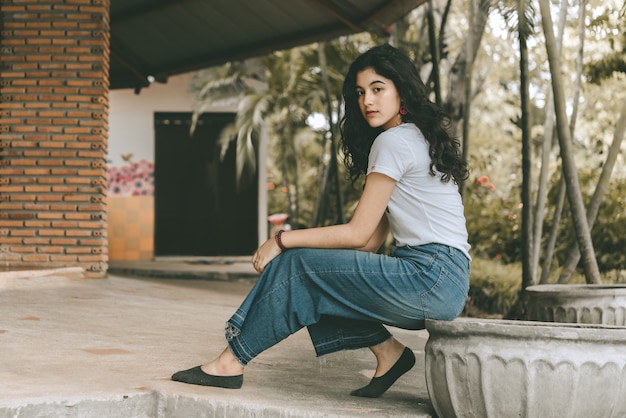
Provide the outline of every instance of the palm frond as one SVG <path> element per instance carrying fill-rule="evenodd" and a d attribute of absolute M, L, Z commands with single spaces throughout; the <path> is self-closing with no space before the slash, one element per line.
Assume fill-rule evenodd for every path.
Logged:
<path fill-rule="evenodd" d="M 236 97 L 251 92 L 252 88 L 248 86 L 244 78 L 239 73 L 225 78 L 208 80 L 196 94 L 196 100 L 203 102 L 218 102 L 227 99 Z"/>
<path fill-rule="evenodd" d="M 254 173 L 256 169 L 256 162 L 255 145 L 258 141 L 258 132 L 264 121 L 268 108 L 268 95 L 255 93 L 243 97 L 239 104 L 237 115 L 234 125 L 230 128 L 232 133 L 230 138 L 236 137 L 236 178 L 238 186 L 241 182 L 246 172 Z M 223 159 L 228 148 L 229 142 L 221 143 L 221 158 Z"/>
<path fill-rule="evenodd" d="M 219 144 L 220 154 L 220 160 L 224 161 L 223 160 L 230 146 L 230 143 L 237 138 L 237 131 L 236 127 L 234 123 L 229 123 L 223 128 L 218 136 L 217 141 L 218 146 Z"/>
<path fill-rule="evenodd" d="M 238 135 L 236 145 L 236 181 L 239 186 L 245 172 L 248 168 L 251 172 L 255 172 L 256 168 L 256 157 L 253 138 L 255 135 L 251 125 L 248 125 L 241 128 Z"/>
<path fill-rule="evenodd" d="M 518 0 L 519 4 L 518 9 L 518 30 L 520 34 L 523 38 L 527 39 L 535 33 L 536 17 L 536 12 L 532 0 Z"/>
<path fill-rule="evenodd" d="M 532 0 L 511 0 L 499 3 L 499 10 L 506 22 L 510 32 L 516 32 L 525 39 L 526 39 L 535 34 L 535 31 L 537 16 Z"/>

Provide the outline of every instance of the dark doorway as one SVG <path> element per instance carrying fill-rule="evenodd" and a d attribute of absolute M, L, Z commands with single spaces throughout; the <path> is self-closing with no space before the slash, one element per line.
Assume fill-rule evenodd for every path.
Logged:
<path fill-rule="evenodd" d="M 231 142 L 224 159 L 220 159 L 220 147 L 217 140 L 223 128 L 235 120 L 235 113 L 203 114 L 199 119 L 194 135 L 190 138 L 191 113 L 155 113 L 155 256 L 200 256 L 249 255 L 257 248 L 257 225 L 258 187 L 256 178 L 247 181 L 238 189 L 236 183 L 235 158 L 235 143 Z"/>

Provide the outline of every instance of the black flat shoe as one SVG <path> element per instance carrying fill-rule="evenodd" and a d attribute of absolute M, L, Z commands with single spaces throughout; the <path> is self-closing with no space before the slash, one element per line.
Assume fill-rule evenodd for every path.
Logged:
<path fill-rule="evenodd" d="M 405 346 L 403 353 L 390 370 L 380 377 L 373 377 L 368 385 L 351 392 L 352 396 L 375 398 L 380 396 L 391 387 L 396 380 L 411 369 L 415 363 L 415 357 L 411 349 Z"/>
<path fill-rule="evenodd" d="M 193 368 L 175 373 L 171 378 L 172 380 L 190 384 L 223 388 L 232 389 L 240 389 L 243 383 L 243 374 L 234 376 L 216 376 L 205 373 L 201 368 L 201 366 L 197 366 Z"/>

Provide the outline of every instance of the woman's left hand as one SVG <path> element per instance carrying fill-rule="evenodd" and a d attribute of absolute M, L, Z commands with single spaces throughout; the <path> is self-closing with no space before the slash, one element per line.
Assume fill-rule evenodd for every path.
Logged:
<path fill-rule="evenodd" d="M 254 254 L 252 258 L 252 263 L 254 268 L 258 273 L 262 273 L 268 263 L 281 253 L 281 250 L 278 246 L 274 237 L 271 237 L 258 248 Z"/>

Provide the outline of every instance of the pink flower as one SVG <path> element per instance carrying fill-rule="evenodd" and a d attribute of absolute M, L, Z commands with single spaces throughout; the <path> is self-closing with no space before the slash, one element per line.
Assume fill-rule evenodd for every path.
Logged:
<path fill-rule="evenodd" d="M 477 185 L 488 189 L 492 191 L 495 191 L 495 186 L 490 180 L 488 176 L 484 175 L 483 175 L 477 179 L 476 182 Z"/>

